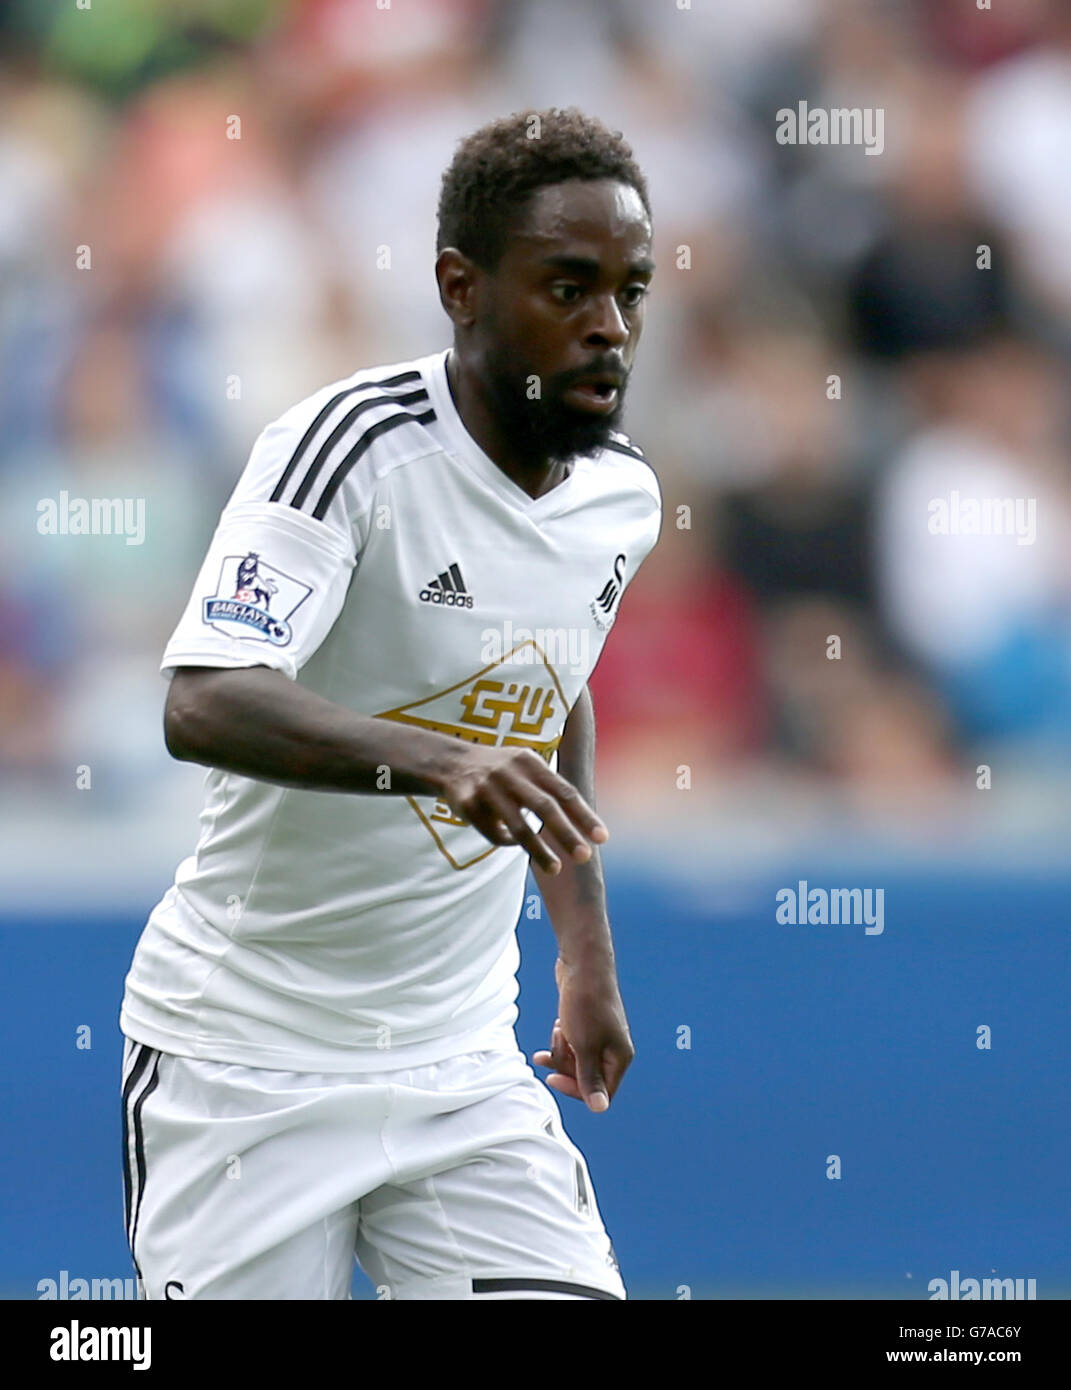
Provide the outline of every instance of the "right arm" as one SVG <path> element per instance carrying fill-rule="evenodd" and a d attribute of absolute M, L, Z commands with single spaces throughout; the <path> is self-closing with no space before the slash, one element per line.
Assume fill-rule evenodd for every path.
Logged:
<path fill-rule="evenodd" d="M 575 789 L 531 750 L 513 747 L 488 748 L 441 734 L 355 713 L 320 696 L 265 665 L 235 668 L 179 667 L 172 677 L 164 715 L 165 742 L 173 757 L 288 787 L 310 790 L 373 794 L 436 795 L 464 817 L 494 845 L 521 845 L 544 872 L 559 873 L 562 864 L 554 849 L 582 863 L 592 857 L 592 846 L 608 838 L 604 825 Z M 538 835 L 525 821 L 520 808 L 532 809 L 544 822 Z M 383 786 L 382 768 L 389 769 L 388 785 Z"/>

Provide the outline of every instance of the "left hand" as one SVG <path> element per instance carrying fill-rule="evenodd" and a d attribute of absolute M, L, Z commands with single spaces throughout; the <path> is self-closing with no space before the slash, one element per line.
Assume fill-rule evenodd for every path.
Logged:
<path fill-rule="evenodd" d="M 635 1054 L 613 967 L 601 969 L 567 967 L 559 957 L 554 970 L 559 992 L 559 1018 L 555 1020 L 550 1049 L 533 1053 L 535 1065 L 554 1068 L 546 1083 L 550 1089 L 584 1102 L 595 1114 L 606 1110 Z"/>

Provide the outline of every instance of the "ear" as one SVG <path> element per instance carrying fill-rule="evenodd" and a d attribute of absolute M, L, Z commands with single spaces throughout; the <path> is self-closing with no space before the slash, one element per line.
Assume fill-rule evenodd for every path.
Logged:
<path fill-rule="evenodd" d="M 470 327 L 476 319 L 479 272 L 475 264 L 456 248 L 449 247 L 442 250 L 436 260 L 435 271 L 438 284 L 441 304 L 455 326 L 461 328 Z"/>

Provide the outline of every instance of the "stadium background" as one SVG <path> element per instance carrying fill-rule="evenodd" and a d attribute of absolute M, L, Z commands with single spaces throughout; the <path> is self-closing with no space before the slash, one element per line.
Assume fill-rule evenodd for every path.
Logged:
<path fill-rule="evenodd" d="M 46 1277 L 127 1278 L 119 1152 L 118 1001 L 136 935 L 192 844 L 203 773 L 166 756 L 158 664 L 222 506 L 261 426 L 302 395 L 361 366 L 419 355 L 449 342 L 432 275 L 438 181 L 458 138 L 495 114 L 572 103 L 624 131 L 651 180 L 658 267 L 626 425 L 659 471 L 667 515 L 661 544 L 632 588 L 593 684 L 599 725 L 599 806 L 615 837 L 605 856 L 622 985 L 639 1054 L 608 1117 L 563 1101 L 634 1297 L 924 1298 L 933 1277 L 1034 1277 L 1040 1298 L 1068 1297 L 1068 777 L 1071 747 L 1071 490 L 1067 385 L 1071 360 L 1071 12 L 1063 1 L 872 3 L 868 0 L 392 0 L 206 0 L 62 4 L 12 0 L 0 16 L 0 844 L 6 1086 L 0 1293 L 30 1299 Z M 885 889 L 885 929 L 777 923 L 774 894 L 803 878 L 812 886 Z M 1037 539 L 931 535 L 927 504 L 952 494 L 1036 499 Z M 776 111 L 798 104 L 884 110 L 884 150 L 777 144 Z M 39 535 L 37 501 L 72 495 L 145 498 L 147 538 Z M 521 1047 L 542 1047 L 554 1014 L 551 930 L 545 921 L 522 921 Z"/>

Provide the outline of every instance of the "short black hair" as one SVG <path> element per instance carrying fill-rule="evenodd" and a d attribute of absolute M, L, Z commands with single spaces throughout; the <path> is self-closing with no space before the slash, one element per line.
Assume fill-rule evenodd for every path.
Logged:
<path fill-rule="evenodd" d="M 509 234 L 536 189 L 572 179 L 614 179 L 634 187 L 650 219 L 651 211 L 646 180 L 622 135 L 574 107 L 517 112 L 487 124 L 461 141 L 443 177 L 438 209 L 437 253 L 452 245 L 486 271 L 494 271 L 505 250 Z"/>

